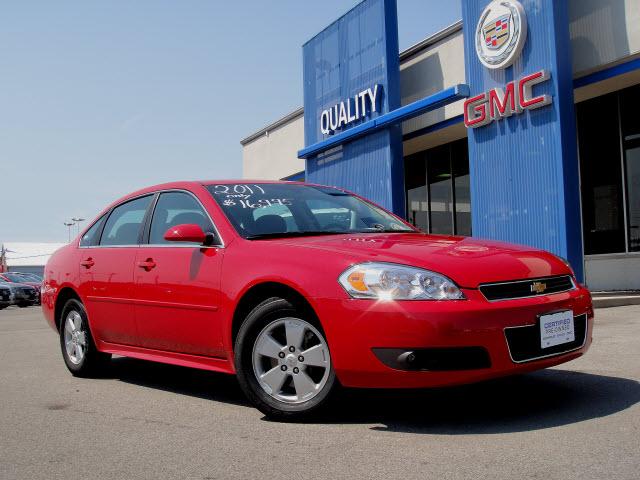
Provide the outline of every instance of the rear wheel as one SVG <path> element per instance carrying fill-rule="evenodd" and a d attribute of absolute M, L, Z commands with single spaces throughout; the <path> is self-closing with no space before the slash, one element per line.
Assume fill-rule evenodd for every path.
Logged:
<path fill-rule="evenodd" d="M 331 363 L 329 348 L 319 325 L 310 315 L 298 310 L 288 300 L 273 297 L 261 303 L 246 318 L 239 331 L 235 347 L 235 363 L 240 385 L 251 401 L 266 415 L 275 419 L 290 421 L 305 419 L 314 414 L 328 404 L 332 391 L 338 386 Z"/>
<path fill-rule="evenodd" d="M 62 310 L 60 326 L 60 341 L 62 353 L 66 366 L 74 376 L 83 377 L 90 377 L 99 374 L 109 362 L 111 355 L 99 352 L 96 348 L 90 330 L 85 308 L 81 302 L 75 299 L 69 299 Z"/>

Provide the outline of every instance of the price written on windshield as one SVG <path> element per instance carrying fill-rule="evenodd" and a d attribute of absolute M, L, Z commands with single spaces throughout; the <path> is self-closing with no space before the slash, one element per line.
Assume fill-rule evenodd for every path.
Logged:
<path fill-rule="evenodd" d="M 213 186 L 214 190 L 214 194 L 219 195 L 234 196 L 245 196 L 247 197 L 256 193 L 256 192 L 260 193 L 264 195 L 266 192 L 261 186 L 257 185 L 244 185 L 240 184 L 232 185 L 220 184 Z"/>
<path fill-rule="evenodd" d="M 232 206 L 239 205 L 243 208 L 249 208 L 253 209 L 262 208 L 274 205 L 282 205 L 284 206 L 293 204 L 289 199 L 260 199 L 256 200 L 244 199 L 233 199 L 229 198 L 223 201 L 223 205 L 228 206 Z"/>
<path fill-rule="evenodd" d="M 267 194 L 263 187 L 259 185 L 239 184 L 234 185 L 221 184 L 213 186 L 213 191 L 215 195 L 220 195 L 226 197 L 222 203 L 224 206 L 231 207 L 239 205 L 243 208 L 257 209 L 275 205 L 287 206 L 292 204 L 291 200 L 286 198 L 251 198 L 254 196 L 262 196 Z"/>

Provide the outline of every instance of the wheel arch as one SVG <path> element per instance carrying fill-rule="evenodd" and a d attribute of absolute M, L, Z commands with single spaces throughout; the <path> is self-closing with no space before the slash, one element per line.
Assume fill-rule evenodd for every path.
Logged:
<path fill-rule="evenodd" d="M 74 298 L 81 302 L 82 301 L 78 293 L 71 287 L 65 285 L 58 293 L 56 297 L 54 311 L 54 319 L 57 330 L 60 331 L 60 327 L 62 311 L 65 305 L 68 300 Z"/>
<path fill-rule="evenodd" d="M 322 330 L 322 326 L 318 316 L 308 299 L 298 290 L 286 284 L 274 281 L 267 281 L 254 285 L 245 292 L 237 302 L 232 319 L 231 332 L 231 348 L 233 352 L 237 335 L 243 321 L 250 312 L 258 305 L 265 300 L 272 297 L 278 297 L 283 298 L 289 301 L 299 310 L 310 317 Z"/>

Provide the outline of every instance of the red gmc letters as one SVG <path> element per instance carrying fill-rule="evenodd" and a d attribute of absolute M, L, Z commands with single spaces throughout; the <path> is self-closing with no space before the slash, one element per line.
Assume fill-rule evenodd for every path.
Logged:
<path fill-rule="evenodd" d="M 486 125 L 495 120 L 510 116 L 515 113 L 521 113 L 525 110 L 538 108 L 550 104 L 553 99 L 548 95 L 533 96 L 533 87 L 550 79 L 550 74 L 545 69 L 523 77 L 519 80 L 509 82 L 504 90 L 500 88 L 496 88 L 467 99 L 464 104 L 464 122 L 466 127 L 475 128 Z"/>

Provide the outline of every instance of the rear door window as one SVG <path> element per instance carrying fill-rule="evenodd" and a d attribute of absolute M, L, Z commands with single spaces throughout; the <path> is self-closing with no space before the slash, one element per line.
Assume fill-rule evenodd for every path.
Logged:
<path fill-rule="evenodd" d="M 82 237 L 80 241 L 80 247 L 92 246 L 97 244 L 99 234 L 105 219 L 107 215 L 103 215 L 100 219 L 95 222 L 86 232 Z"/>
<path fill-rule="evenodd" d="M 145 215 L 153 196 L 149 195 L 122 204 L 113 209 L 107 220 L 100 242 L 100 246 L 138 245 L 141 228 L 144 221 Z"/>

